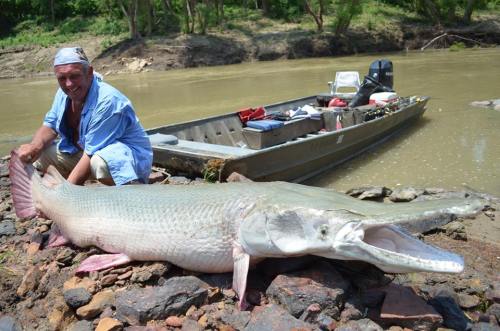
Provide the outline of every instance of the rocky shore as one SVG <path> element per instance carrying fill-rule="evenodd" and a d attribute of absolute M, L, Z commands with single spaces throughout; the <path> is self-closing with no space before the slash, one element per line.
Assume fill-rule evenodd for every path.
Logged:
<path fill-rule="evenodd" d="M 403 275 L 386 274 L 371 265 L 358 262 L 337 261 L 314 257 L 263 260 L 249 275 L 247 300 L 250 305 L 248 310 L 240 311 L 235 308 L 238 299 L 231 288 L 232 274 L 205 274 L 193 273 L 163 262 L 133 263 L 124 267 L 78 275 L 73 272 L 84 258 L 99 251 L 95 248 L 85 249 L 72 246 L 45 248 L 52 221 L 43 218 L 19 219 L 14 213 L 9 189 L 8 156 L 0 159 L 0 331 L 35 330 L 107 331 L 116 330 L 143 331 L 188 330 L 244 330 L 248 331 L 285 330 L 500 330 L 500 290 L 499 199 L 476 192 L 451 192 L 440 189 L 397 188 L 393 190 L 382 187 L 356 188 L 345 193 L 361 199 L 390 203 L 455 196 L 481 196 L 487 205 L 480 214 L 468 219 L 449 219 L 449 223 L 420 236 L 422 240 L 464 256 L 466 268 L 462 274 L 454 275 L 419 273 Z M 210 185 L 180 177 L 167 178 L 160 171 L 152 175 L 153 185 Z"/>
<path fill-rule="evenodd" d="M 326 32 L 319 34 L 310 31 L 298 30 L 287 30 L 271 32 L 260 32 L 229 30 L 222 33 L 215 32 L 208 35 L 173 35 L 166 37 L 154 37 L 137 40 L 125 40 L 114 44 L 108 48 L 102 47 L 110 41 L 103 37 L 95 37 L 83 39 L 69 43 L 47 47 L 35 46 L 22 46 L 0 49 L 0 78 L 9 78 L 51 75 L 53 57 L 59 47 L 81 45 L 93 63 L 95 69 L 105 75 L 120 73 L 129 73 L 154 70 L 161 71 L 182 68 L 231 64 L 253 61 L 266 61 L 280 59 L 294 59 L 315 57 L 338 56 L 365 53 L 387 52 L 409 50 L 418 50 L 438 36 L 447 35 L 441 40 L 446 40 L 449 47 L 453 42 L 462 41 L 469 47 L 477 46 L 488 47 L 500 44 L 500 22 L 497 17 L 479 21 L 469 26 L 440 28 L 426 26 L 401 24 L 389 29 L 379 30 L 371 30 L 355 28 L 340 36 Z M 432 44 L 429 48 L 441 46 Z"/>

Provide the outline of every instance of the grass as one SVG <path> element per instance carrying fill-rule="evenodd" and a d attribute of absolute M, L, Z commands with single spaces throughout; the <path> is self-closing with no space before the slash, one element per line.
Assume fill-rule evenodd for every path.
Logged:
<path fill-rule="evenodd" d="M 111 46 L 115 38 L 122 39 L 127 35 L 127 26 L 125 21 L 108 20 L 106 17 L 85 18 L 81 17 L 74 17 L 66 19 L 55 28 L 49 24 L 32 20 L 25 21 L 17 25 L 14 31 L 14 35 L 0 39 L 0 48 L 15 46 L 31 46 L 36 45 L 44 47 L 78 40 L 87 36 L 107 36 L 104 42 L 107 47 Z"/>

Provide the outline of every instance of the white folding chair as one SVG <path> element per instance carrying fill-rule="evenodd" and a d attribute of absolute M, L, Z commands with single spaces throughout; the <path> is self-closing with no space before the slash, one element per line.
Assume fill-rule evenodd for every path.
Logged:
<path fill-rule="evenodd" d="M 340 71 L 336 73 L 335 82 L 328 82 L 330 88 L 330 92 L 332 95 L 339 94 L 348 95 L 352 95 L 356 94 L 359 89 L 360 85 L 359 73 L 356 71 Z M 350 89 L 354 88 L 356 90 L 353 92 L 339 92 L 339 88 L 350 88 Z"/>

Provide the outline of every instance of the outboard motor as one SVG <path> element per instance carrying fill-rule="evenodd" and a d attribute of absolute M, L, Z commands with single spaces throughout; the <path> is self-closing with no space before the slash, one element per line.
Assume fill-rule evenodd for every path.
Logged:
<path fill-rule="evenodd" d="M 382 92 L 393 92 L 393 66 L 391 60 L 375 60 L 370 66 L 368 75 L 364 77 L 364 79 L 358 91 L 349 104 L 349 107 L 355 107 L 368 104 L 371 94 Z"/>
<path fill-rule="evenodd" d="M 384 59 L 374 61 L 370 66 L 368 75 L 374 79 L 379 83 L 383 85 L 392 89 L 393 87 L 393 65 L 391 61 Z"/>
<path fill-rule="evenodd" d="M 392 88 L 390 88 L 381 84 L 373 78 L 368 75 L 364 79 L 358 91 L 349 104 L 349 107 L 355 107 L 368 104 L 370 97 L 373 93 L 386 92 L 393 92 Z"/>

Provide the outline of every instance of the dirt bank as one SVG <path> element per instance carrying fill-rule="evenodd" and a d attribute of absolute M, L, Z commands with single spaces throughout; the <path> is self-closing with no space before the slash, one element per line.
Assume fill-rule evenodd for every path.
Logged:
<path fill-rule="evenodd" d="M 225 33 L 217 33 L 204 36 L 200 35 L 176 35 L 168 37 L 155 37 L 136 41 L 128 40 L 122 41 L 107 49 L 102 48 L 104 38 L 98 37 L 83 39 L 76 42 L 46 48 L 38 47 L 15 47 L 0 50 L 0 78 L 24 77 L 50 74 L 52 61 L 57 48 L 77 44 L 82 46 L 93 61 L 94 67 L 103 74 L 135 72 L 147 70 L 168 70 L 178 68 L 232 64 L 248 61 L 264 61 L 280 59 L 292 59 L 312 57 L 337 56 L 361 53 L 371 53 L 419 49 L 435 37 L 446 33 L 477 41 L 478 43 L 454 37 L 442 38 L 449 45 L 455 41 L 462 41 L 469 46 L 479 45 L 488 46 L 500 44 L 500 21 L 496 19 L 488 19 L 467 27 L 446 28 L 436 29 L 428 26 L 402 25 L 393 29 L 375 30 L 354 29 L 339 37 L 329 33 L 318 34 L 306 31 L 286 30 L 262 33 L 243 33 L 235 30 Z M 443 46 L 443 43 L 437 43 L 433 46 Z"/>

